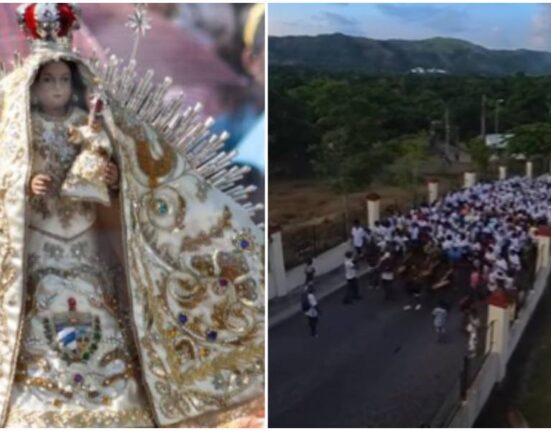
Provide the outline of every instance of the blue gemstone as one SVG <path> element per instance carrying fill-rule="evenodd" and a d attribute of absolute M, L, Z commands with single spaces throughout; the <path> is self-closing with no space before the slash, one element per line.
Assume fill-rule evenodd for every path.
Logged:
<path fill-rule="evenodd" d="M 181 313 L 178 315 L 178 319 L 181 324 L 184 325 L 187 323 L 188 319 L 188 318 L 185 314 Z"/>
<path fill-rule="evenodd" d="M 217 332 L 215 331 L 209 331 L 207 334 L 207 339 L 210 341 L 215 341 L 217 337 Z"/>
<path fill-rule="evenodd" d="M 249 241 L 244 239 L 243 241 L 242 239 L 240 244 L 242 249 L 246 249 L 249 248 L 250 243 L 249 242 Z"/>
<path fill-rule="evenodd" d="M 168 214 L 169 208 L 167 203 L 161 200 L 158 200 L 157 202 L 157 206 L 158 212 L 160 215 L 164 215 Z"/>

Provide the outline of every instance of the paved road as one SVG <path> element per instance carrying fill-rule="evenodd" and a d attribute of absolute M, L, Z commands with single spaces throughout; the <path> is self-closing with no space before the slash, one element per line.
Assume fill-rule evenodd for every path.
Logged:
<path fill-rule="evenodd" d="M 418 311 L 402 311 L 406 296 L 400 293 L 396 301 L 391 303 L 384 302 L 381 291 L 363 291 L 363 299 L 351 305 L 343 305 L 341 301 L 344 292 L 340 290 L 321 301 L 320 338 L 309 338 L 305 318 L 299 314 L 269 331 L 269 427 L 415 427 L 429 423 L 457 381 L 466 347 L 465 337 L 460 330 L 460 313 L 455 307 L 450 314 L 448 341 L 442 345 L 435 342 L 430 306 Z M 359 285 L 366 284 L 363 278 Z"/>

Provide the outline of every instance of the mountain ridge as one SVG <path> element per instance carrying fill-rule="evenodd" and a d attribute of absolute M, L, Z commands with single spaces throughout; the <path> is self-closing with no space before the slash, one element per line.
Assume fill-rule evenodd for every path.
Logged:
<path fill-rule="evenodd" d="M 351 36 L 340 33 L 334 33 L 314 36 L 269 36 L 268 58 L 270 66 L 298 66 L 333 72 L 357 72 L 371 74 L 402 74 L 409 73 L 416 68 L 442 70 L 455 75 L 463 75 L 500 76 L 521 73 L 528 75 L 551 75 L 551 52 L 523 49 L 508 50 L 487 48 L 469 41 L 453 38 L 439 37 L 417 40 L 391 39 L 381 40 L 357 36 Z"/>

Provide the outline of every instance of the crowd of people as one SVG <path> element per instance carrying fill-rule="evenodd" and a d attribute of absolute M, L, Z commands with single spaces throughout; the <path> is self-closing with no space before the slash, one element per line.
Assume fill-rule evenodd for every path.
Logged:
<path fill-rule="evenodd" d="M 443 339 L 448 313 L 453 304 L 438 294 L 454 286 L 458 289 L 457 302 L 464 312 L 464 329 L 469 335 L 469 353 L 475 353 L 480 327 L 480 305 L 489 294 L 498 291 L 512 300 L 518 300 L 524 293 L 519 285 L 520 275 L 529 273 L 532 260 L 535 228 L 551 221 L 551 175 L 534 179 L 519 177 L 476 185 L 446 194 L 432 204 L 423 204 L 406 212 L 396 212 L 377 222 L 370 228 L 363 227 L 357 219 L 351 229 L 351 239 L 355 252 L 346 252 L 344 264 L 347 287 L 343 302 L 348 304 L 361 297 L 357 276 L 357 265 L 366 260 L 368 267 L 367 285 L 371 288 L 382 289 L 385 300 L 392 300 L 396 297 L 397 279 L 401 280 L 409 299 L 403 310 L 420 310 L 432 297 L 436 305 L 433 310 L 434 325 L 439 342 Z M 468 281 L 459 286 L 454 280 L 460 270 L 468 274 Z M 313 277 L 309 277 L 308 286 L 313 286 Z"/>

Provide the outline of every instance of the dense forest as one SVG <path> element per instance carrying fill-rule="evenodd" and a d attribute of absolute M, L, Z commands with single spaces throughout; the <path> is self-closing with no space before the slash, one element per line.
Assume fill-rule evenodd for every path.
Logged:
<path fill-rule="evenodd" d="M 445 75 L 402 75 L 372 76 L 349 72 L 337 73 L 322 72 L 295 67 L 270 67 L 269 80 L 269 167 L 271 179 L 320 176 L 332 179 L 342 187 L 348 189 L 368 183 L 390 163 L 403 158 L 405 165 L 420 159 L 430 150 L 431 142 L 444 140 L 456 146 L 469 150 L 484 163 L 489 155 L 477 137 L 481 135 L 484 123 L 486 133 L 513 132 L 519 137 L 510 147 L 518 149 L 522 145 L 532 148 L 532 155 L 537 155 L 551 147 L 550 121 L 551 117 L 551 76 L 532 77 L 521 74 L 505 77 L 468 77 Z"/>

